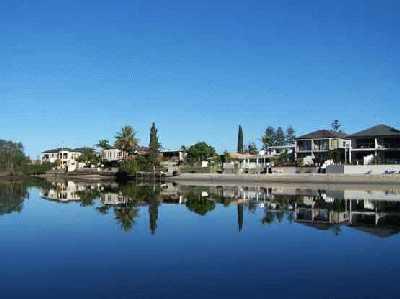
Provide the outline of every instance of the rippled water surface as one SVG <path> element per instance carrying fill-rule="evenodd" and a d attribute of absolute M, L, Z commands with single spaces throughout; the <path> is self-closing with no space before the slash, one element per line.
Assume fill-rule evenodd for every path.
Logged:
<path fill-rule="evenodd" d="M 40 181 L 4 182 L 0 183 L 0 290 L 2 298 L 278 298 L 396 298 L 400 291 L 398 280 L 400 271 L 400 186 L 359 187 L 355 186 L 339 187 L 275 185 L 264 186 L 190 186 L 175 184 L 152 185 L 79 183 L 70 181 L 48 182 Z"/>

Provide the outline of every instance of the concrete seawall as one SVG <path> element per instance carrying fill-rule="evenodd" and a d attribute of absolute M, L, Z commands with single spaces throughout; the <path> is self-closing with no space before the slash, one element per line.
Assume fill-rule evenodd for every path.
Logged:
<path fill-rule="evenodd" d="M 357 175 L 335 174 L 263 174 L 259 175 L 245 174 L 238 175 L 232 174 L 182 174 L 175 177 L 168 177 L 167 180 L 172 181 L 214 182 L 239 183 L 265 183 L 269 182 L 282 183 L 290 183 L 335 184 L 400 184 L 400 175 Z"/>

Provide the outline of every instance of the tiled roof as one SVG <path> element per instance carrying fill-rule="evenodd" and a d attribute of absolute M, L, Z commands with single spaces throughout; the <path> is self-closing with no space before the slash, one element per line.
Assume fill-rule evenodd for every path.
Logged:
<path fill-rule="evenodd" d="M 343 132 L 337 132 L 329 130 L 318 130 L 301 136 L 295 139 L 313 139 L 332 138 L 347 138 L 347 134 L 346 134 Z"/>
<path fill-rule="evenodd" d="M 358 132 L 349 136 L 350 137 L 360 137 L 379 136 L 400 136 L 400 130 L 394 128 L 386 125 L 381 124 Z"/>

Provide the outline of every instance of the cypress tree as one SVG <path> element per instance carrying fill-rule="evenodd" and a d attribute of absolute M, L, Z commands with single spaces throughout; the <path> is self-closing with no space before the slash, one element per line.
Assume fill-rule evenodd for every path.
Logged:
<path fill-rule="evenodd" d="M 161 146 L 158 139 L 158 131 L 156 127 L 154 121 L 150 130 L 150 139 L 149 148 L 152 154 L 157 154 L 159 151 Z"/>
<path fill-rule="evenodd" d="M 239 124 L 238 137 L 237 152 L 239 153 L 243 153 L 244 151 L 243 133 L 243 128 L 242 130 L 241 124 L 240 126 Z"/>

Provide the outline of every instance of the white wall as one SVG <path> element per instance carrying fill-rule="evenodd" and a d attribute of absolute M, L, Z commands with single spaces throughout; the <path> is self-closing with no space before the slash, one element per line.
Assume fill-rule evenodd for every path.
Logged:
<path fill-rule="evenodd" d="M 365 174 L 370 172 L 370 174 L 377 175 L 384 174 L 385 171 L 396 171 L 398 174 L 400 171 L 400 165 L 345 165 L 344 168 L 344 174 Z"/>

